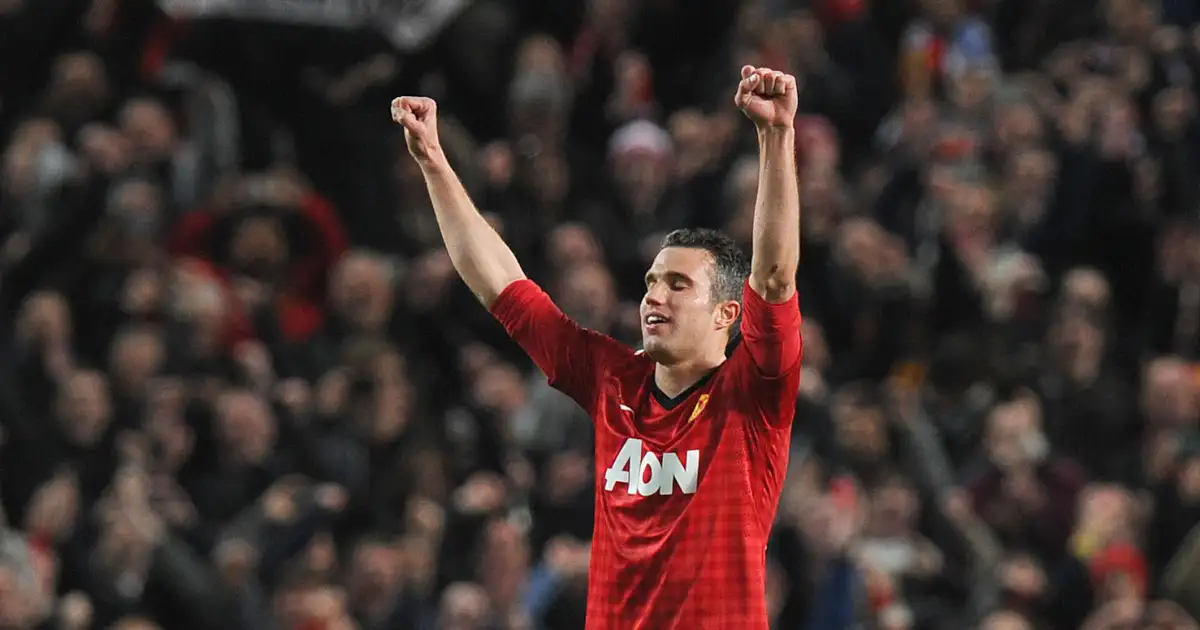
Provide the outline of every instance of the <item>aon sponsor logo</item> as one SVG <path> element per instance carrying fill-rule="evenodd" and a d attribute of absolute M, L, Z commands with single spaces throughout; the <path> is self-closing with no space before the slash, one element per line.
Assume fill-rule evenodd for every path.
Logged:
<path fill-rule="evenodd" d="M 671 495 L 677 493 L 694 494 L 697 488 L 699 467 L 699 450 L 687 450 L 682 460 L 677 453 L 666 453 L 661 456 L 649 451 L 643 452 L 643 443 L 641 439 L 629 438 L 618 453 L 614 461 L 605 474 L 605 491 L 613 491 L 619 483 L 626 485 L 628 493 L 644 496 L 659 495 Z"/>

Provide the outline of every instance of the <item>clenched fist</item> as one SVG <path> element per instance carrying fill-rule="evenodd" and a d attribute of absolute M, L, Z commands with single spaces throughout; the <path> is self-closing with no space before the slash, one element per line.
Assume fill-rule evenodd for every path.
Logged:
<path fill-rule="evenodd" d="M 757 68 L 747 65 L 742 68 L 741 79 L 734 99 L 735 103 L 755 124 L 759 129 L 774 128 L 791 128 L 797 113 L 798 103 L 798 90 L 795 76 L 766 68 Z"/>
<path fill-rule="evenodd" d="M 437 121 L 437 104 L 433 99 L 422 97 L 400 97 L 392 100 L 391 111 L 393 121 L 403 126 L 407 146 L 410 152 L 418 162 L 424 164 L 441 157 L 441 151 Z"/>

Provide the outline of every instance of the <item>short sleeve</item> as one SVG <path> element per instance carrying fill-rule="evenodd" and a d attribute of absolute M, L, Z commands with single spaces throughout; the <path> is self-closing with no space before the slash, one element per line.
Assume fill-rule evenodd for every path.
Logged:
<path fill-rule="evenodd" d="M 608 366 L 634 354 L 632 349 L 603 334 L 583 328 L 566 316 L 543 290 L 533 281 L 525 279 L 510 283 L 490 306 L 491 313 L 545 374 L 550 385 L 568 395 L 590 413 L 594 413 L 600 383 Z"/>
<path fill-rule="evenodd" d="M 802 364 L 801 316 L 798 295 L 794 294 L 788 301 L 777 304 L 768 302 L 747 284 L 744 291 L 742 323 L 742 340 L 732 358 L 747 389 L 751 392 L 768 424 L 775 426 L 789 426 L 794 415 Z"/>

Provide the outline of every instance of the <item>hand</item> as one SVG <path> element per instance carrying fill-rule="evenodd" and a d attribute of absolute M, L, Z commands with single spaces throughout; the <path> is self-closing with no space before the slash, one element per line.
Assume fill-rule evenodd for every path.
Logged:
<path fill-rule="evenodd" d="M 437 104 L 433 99 L 422 97 L 402 97 L 392 100 L 391 109 L 393 121 L 403 126 L 407 146 L 411 154 L 419 163 L 424 164 L 440 158 L 442 154 L 438 133 Z"/>
<path fill-rule="evenodd" d="M 798 107 L 798 91 L 795 76 L 766 68 L 756 68 L 748 65 L 743 67 L 741 73 L 742 79 L 738 86 L 734 101 L 747 117 L 751 119 L 759 129 L 774 128 L 792 128 Z"/>
<path fill-rule="evenodd" d="M 151 493 L 151 500 L 154 510 L 169 524 L 176 527 L 189 527 L 198 521 L 198 516 L 195 508 L 189 496 L 178 484 L 175 480 L 168 475 L 157 476 L 152 482 Z"/>

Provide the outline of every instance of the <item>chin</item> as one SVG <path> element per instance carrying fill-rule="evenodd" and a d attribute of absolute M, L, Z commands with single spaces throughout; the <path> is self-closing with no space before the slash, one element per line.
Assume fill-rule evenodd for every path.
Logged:
<path fill-rule="evenodd" d="M 647 338 L 643 337 L 643 349 L 646 355 L 653 359 L 656 363 L 669 364 L 673 362 L 673 356 L 662 339 L 655 337 Z"/>

